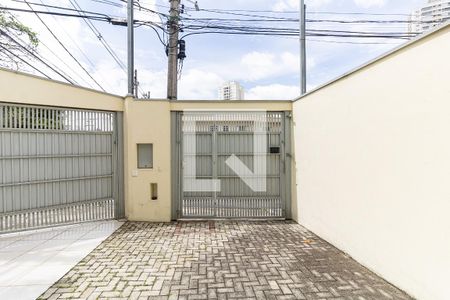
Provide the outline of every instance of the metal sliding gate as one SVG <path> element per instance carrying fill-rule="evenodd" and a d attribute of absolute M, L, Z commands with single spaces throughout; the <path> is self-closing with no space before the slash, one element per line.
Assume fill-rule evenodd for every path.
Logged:
<path fill-rule="evenodd" d="M 172 116 L 172 133 L 174 142 L 172 151 L 173 163 L 173 210 L 172 219 L 184 218 L 290 218 L 290 157 L 289 153 L 290 145 L 290 114 L 283 112 L 265 112 L 267 144 L 265 155 L 266 159 L 265 190 L 255 192 L 226 163 L 228 158 L 235 156 L 243 162 L 250 170 L 254 170 L 255 156 L 262 153 L 255 153 L 254 144 L 254 136 L 255 124 L 252 120 L 252 112 L 216 112 L 212 114 L 207 112 L 175 112 Z M 186 180 L 191 180 L 186 174 L 185 168 L 189 168 L 187 161 L 191 156 L 195 156 L 195 170 L 189 173 L 194 174 L 195 179 L 220 181 L 220 191 L 208 191 L 201 188 L 197 191 L 186 190 Z M 186 137 L 194 134 L 195 147 L 186 146 Z"/>
<path fill-rule="evenodd" d="M 121 117 L 120 113 L 47 107 L 0 104 L 0 233 L 28 229 L 120 217 L 123 213 L 121 178 L 121 169 L 120 165 L 122 153 L 120 143 L 121 135 L 118 129 L 121 125 Z"/>

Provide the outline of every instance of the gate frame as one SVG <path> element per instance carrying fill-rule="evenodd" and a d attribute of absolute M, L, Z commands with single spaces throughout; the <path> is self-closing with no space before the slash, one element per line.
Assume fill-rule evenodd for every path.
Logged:
<path fill-rule="evenodd" d="M 182 119 L 183 111 L 171 111 L 171 128 L 170 132 L 171 136 L 171 184 L 171 220 L 177 220 L 183 218 L 181 215 L 182 191 L 182 183 L 183 173 L 181 168 L 182 158 Z M 284 175 L 280 176 L 280 182 L 284 181 L 283 187 L 280 191 L 280 196 L 283 206 L 284 216 L 280 219 L 292 219 L 292 193 L 291 189 L 292 183 L 292 172 L 291 168 L 292 160 L 292 145 L 291 141 L 292 111 L 266 111 L 269 112 L 283 113 L 283 131 L 281 135 L 281 141 L 282 155 L 280 161 L 284 170 Z M 233 218 L 213 217 L 213 219 L 243 219 L 241 218 Z M 208 217 L 188 218 L 191 219 L 208 219 Z M 246 219 L 265 219 L 263 218 L 247 217 Z"/>
<path fill-rule="evenodd" d="M 121 219 L 125 218 L 124 167 L 124 113 L 121 111 L 95 109 L 75 107 L 76 108 L 60 106 L 24 103 L 8 102 L 1 101 L 0 103 L 12 107 L 23 107 L 62 110 L 68 110 L 92 112 L 103 112 L 113 114 L 113 132 L 111 133 L 112 141 L 111 149 L 112 169 L 113 173 L 111 182 L 112 186 L 112 201 L 114 201 L 114 206 L 112 211 L 113 215 L 113 219 Z M 56 213 L 59 211 L 68 211 L 76 204 L 84 206 L 88 206 L 97 200 L 89 200 L 54 206 L 36 208 L 3 213 L 0 214 L 4 216 L 9 215 L 18 219 L 25 218 L 27 213 L 40 213 L 47 214 L 46 209 Z M 7 233 L 61 226 L 81 223 L 86 222 L 99 221 L 92 219 L 81 221 L 72 221 L 43 224 L 35 226 L 21 226 L 15 229 L 0 231 L 0 235 Z M 44 128 L 41 132 L 45 132 Z M 57 218 L 60 219 L 59 215 Z"/>
<path fill-rule="evenodd" d="M 114 187 L 113 192 L 113 197 L 115 201 L 115 219 L 125 219 L 125 196 L 124 185 L 125 185 L 124 170 L 124 113 L 115 111 L 115 129 L 113 146 L 113 165 L 114 169 L 113 182 Z"/>

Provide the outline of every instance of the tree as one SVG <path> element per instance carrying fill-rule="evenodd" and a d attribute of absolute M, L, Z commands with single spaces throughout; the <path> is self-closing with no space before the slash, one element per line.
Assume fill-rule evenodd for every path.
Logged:
<path fill-rule="evenodd" d="M 17 70 L 22 69 L 26 69 L 27 63 L 36 49 L 39 43 L 37 35 L 33 30 L 19 21 L 11 14 L 1 9 L 0 10 L 0 66 Z"/>

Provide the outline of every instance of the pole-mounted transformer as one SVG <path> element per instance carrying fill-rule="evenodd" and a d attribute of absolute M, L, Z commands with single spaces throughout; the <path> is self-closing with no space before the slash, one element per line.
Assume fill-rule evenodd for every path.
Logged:
<path fill-rule="evenodd" d="M 178 59 L 182 60 L 186 58 L 186 44 L 185 40 L 179 40 L 178 43 L 178 50 L 177 55 Z M 165 49 L 166 56 L 170 55 L 169 54 L 169 46 L 167 45 Z"/>
<path fill-rule="evenodd" d="M 185 7 L 181 4 L 181 0 L 169 0 L 170 4 L 170 15 L 168 23 L 169 38 L 169 42 L 166 48 L 166 53 L 168 57 L 168 75 L 167 98 L 170 100 L 177 100 L 178 96 L 178 72 L 179 60 L 184 60 L 186 57 L 186 42 L 183 40 L 179 40 L 179 33 L 183 30 L 179 23 L 180 19 L 180 14 L 184 13 Z M 197 1 L 189 0 L 183 0 L 193 3 L 196 11 L 200 11 L 200 9 Z"/>
<path fill-rule="evenodd" d="M 178 59 L 183 60 L 186 58 L 186 44 L 185 40 L 179 40 L 178 44 L 179 46 Z"/>

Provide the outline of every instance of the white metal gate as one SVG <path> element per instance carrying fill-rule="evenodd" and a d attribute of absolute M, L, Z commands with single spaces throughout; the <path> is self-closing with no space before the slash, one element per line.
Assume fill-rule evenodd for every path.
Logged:
<path fill-rule="evenodd" d="M 174 207 L 173 218 L 284 218 L 289 217 L 288 196 L 290 172 L 287 154 L 286 136 L 289 132 L 286 127 L 289 120 L 284 112 L 266 112 L 267 128 L 266 169 L 266 190 L 262 192 L 255 192 L 234 172 L 224 163 L 232 154 L 238 158 L 250 169 L 254 169 L 254 132 L 254 122 L 238 116 L 246 112 L 226 112 L 211 114 L 201 112 L 197 114 L 178 112 L 174 117 L 174 125 L 175 146 L 173 150 L 174 173 L 173 182 Z M 185 191 L 183 187 L 186 179 L 183 175 L 187 157 L 192 155 L 196 156 L 195 165 L 195 179 L 219 179 L 221 188 L 219 192 L 204 191 Z M 183 136 L 195 134 L 196 147 L 194 153 L 183 151 Z M 191 128 L 193 119 L 195 119 L 195 128 Z"/>
<path fill-rule="evenodd" d="M 115 218 L 120 190 L 120 183 L 117 176 L 119 154 L 117 144 L 117 113 L 59 108 L 0 104 L 0 233 L 63 224 Z"/>

